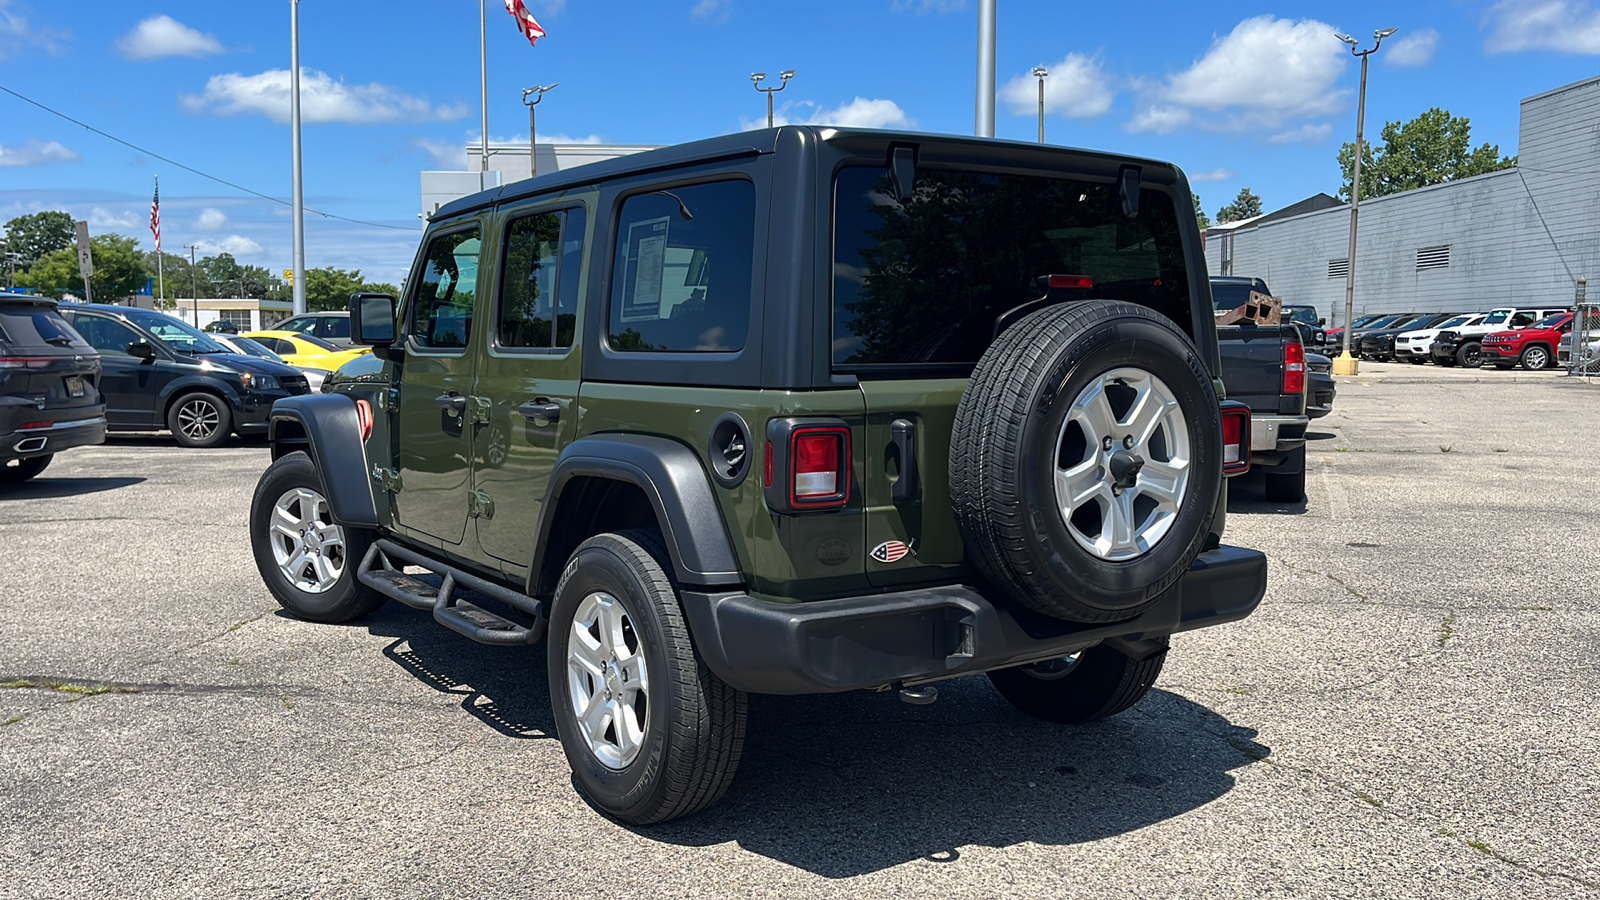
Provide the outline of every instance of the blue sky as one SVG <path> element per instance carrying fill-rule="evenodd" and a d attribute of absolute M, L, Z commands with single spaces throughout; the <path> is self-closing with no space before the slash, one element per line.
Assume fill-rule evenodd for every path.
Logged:
<path fill-rule="evenodd" d="M 1437 105 L 1473 119 L 1474 137 L 1515 153 L 1520 98 L 1595 74 L 1600 48 L 1600 7 L 1592 0 L 1540 0 L 1159 5 L 1080 4 L 1048 0 L 999 0 L 999 137 L 1035 138 L 1033 66 L 1051 67 L 1047 137 L 1052 142 L 1172 159 L 1189 171 L 1209 212 L 1248 185 L 1271 209 L 1338 187 L 1337 146 L 1352 136 L 1358 65 L 1329 33 L 1337 28 L 1365 38 L 1382 26 L 1402 29 L 1373 59 L 1368 98 L 1369 132 Z M 799 74 L 779 99 L 783 119 L 963 133 L 973 132 L 976 0 L 816 0 L 806 3 L 741 0 L 530 0 L 548 36 L 531 50 L 499 0 L 489 0 L 490 138 L 527 138 L 523 86 L 560 82 L 540 107 L 541 136 L 622 143 L 675 143 L 764 125 L 765 103 L 748 82 L 749 72 L 794 68 Z M 87 8 L 50 0 L 0 0 L 0 85 L 202 171 L 286 200 L 291 192 L 286 90 L 289 53 L 287 3 L 143 2 Z M 307 205 L 395 228 L 377 228 L 308 216 L 308 265 L 359 268 L 371 278 L 398 280 L 416 248 L 419 171 L 452 167 L 479 132 L 478 5 L 474 0 L 392 0 L 384 4 L 302 0 L 301 19 Z M 151 245 L 146 223 L 153 174 L 162 180 L 165 249 L 231 250 L 243 261 L 280 269 L 291 264 L 288 208 L 239 193 L 129 150 L 5 94 L 0 94 L 0 219 L 39 209 L 65 208 L 100 232 L 120 231 Z"/>

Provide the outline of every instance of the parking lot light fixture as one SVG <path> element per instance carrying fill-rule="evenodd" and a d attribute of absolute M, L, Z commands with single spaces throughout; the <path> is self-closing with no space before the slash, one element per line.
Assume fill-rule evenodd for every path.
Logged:
<path fill-rule="evenodd" d="M 538 85 L 524 89 L 522 93 L 522 102 L 529 108 L 530 126 L 530 177 L 537 177 L 536 142 L 536 107 L 545 93 L 559 86 L 557 82 L 549 85 Z"/>
<path fill-rule="evenodd" d="M 1357 124 L 1350 203 L 1351 210 L 1346 278 L 1346 296 L 1342 354 L 1333 361 L 1333 372 L 1337 375 L 1355 375 L 1359 373 L 1359 362 L 1351 353 L 1354 285 L 1356 273 L 1357 239 L 1359 214 L 1361 165 L 1363 150 L 1364 110 L 1369 56 L 1378 50 L 1383 39 L 1397 33 L 1397 28 L 1375 30 L 1373 47 L 1363 52 L 1355 39 L 1344 33 L 1336 33 L 1335 37 L 1348 45 L 1353 55 L 1359 57 L 1361 61 Z"/>
<path fill-rule="evenodd" d="M 1045 80 L 1049 73 L 1047 67 L 1037 66 L 1032 70 L 1032 74 L 1038 79 L 1038 142 L 1042 144 L 1045 140 Z"/>
<path fill-rule="evenodd" d="M 784 70 L 779 73 L 781 84 L 776 87 L 762 87 L 760 83 L 767 78 L 767 72 L 752 73 L 750 77 L 755 89 L 765 94 L 767 99 L 767 127 L 774 127 L 775 120 L 773 94 L 785 89 L 789 80 L 796 75 L 796 70 Z"/>

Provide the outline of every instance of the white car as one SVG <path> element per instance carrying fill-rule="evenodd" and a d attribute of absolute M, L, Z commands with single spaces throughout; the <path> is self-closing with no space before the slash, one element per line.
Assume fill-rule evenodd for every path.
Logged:
<path fill-rule="evenodd" d="M 1428 361 L 1430 354 L 1430 347 L 1439 332 L 1448 329 L 1462 328 L 1480 325 L 1487 319 L 1490 313 L 1465 313 L 1446 320 L 1435 327 L 1411 331 L 1403 332 L 1395 338 L 1395 361 L 1408 360 L 1415 364 L 1422 364 Z"/>

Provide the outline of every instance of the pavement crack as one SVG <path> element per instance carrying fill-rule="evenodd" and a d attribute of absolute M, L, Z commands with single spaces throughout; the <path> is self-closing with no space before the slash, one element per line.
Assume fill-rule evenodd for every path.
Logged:
<path fill-rule="evenodd" d="M 219 640 L 241 629 L 245 626 L 258 621 L 277 610 L 277 606 L 269 606 L 264 608 L 257 614 L 248 618 L 234 622 L 221 632 L 211 635 L 187 645 L 179 647 L 159 657 L 146 660 L 142 665 L 146 666 L 155 665 Z"/>
<path fill-rule="evenodd" d="M 365 784 L 373 784 L 400 773 L 428 767 L 453 754 L 467 747 L 468 741 L 459 741 L 448 748 L 417 762 L 401 765 L 366 780 Z"/>

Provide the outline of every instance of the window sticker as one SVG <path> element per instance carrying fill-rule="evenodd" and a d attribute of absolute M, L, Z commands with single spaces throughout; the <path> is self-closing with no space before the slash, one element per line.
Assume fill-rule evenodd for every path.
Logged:
<path fill-rule="evenodd" d="M 624 277 L 626 290 L 620 318 L 623 323 L 659 319 L 664 281 L 663 275 L 670 220 L 669 216 L 635 222 L 629 226 L 627 241 L 627 266 Z"/>

